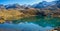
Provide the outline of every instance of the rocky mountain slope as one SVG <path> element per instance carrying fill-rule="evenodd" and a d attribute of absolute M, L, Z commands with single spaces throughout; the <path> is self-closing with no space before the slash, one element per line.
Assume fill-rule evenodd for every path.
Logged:
<path fill-rule="evenodd" d="M 43 2 L 36 4 L 35 4 L 31 6 L 30 5 L 28 6 L 23 5 L 15 4 L 6 5 L 0 4 L 0 22 L 3 23 L 1 22 L 11 21 L 17 19 L 23 18 L 23 17 L 36 16 L 36 15 L 43 16 L 48 16 L 49 15 L 55 17 L 60 17 L 60 1 L 56 1 L 50 2 L 43 1 Z"/>

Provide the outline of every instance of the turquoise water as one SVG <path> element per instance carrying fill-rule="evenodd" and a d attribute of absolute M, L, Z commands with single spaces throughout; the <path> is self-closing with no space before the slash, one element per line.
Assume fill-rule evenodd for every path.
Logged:
<path fill-rule="evenodd" d="M 33 17 L 29 17 L 23 18 L 19 20 L 13 21 L 13 23 L 17 23 L 17 24 L 21 22 L 27 22 L 37 24 L 44 27 L 47 26 L 57 27 L 60 26 L 60 18 L 58 17 L 54 17 L 46 16 L 48 17 L 38 16 L 31 16 Z"/>
<path fill-rule="evenodd" d="M 17 31 L 15 30 L 24 31 L 45 31 L 54 29 L 55 27 L 59 27 L 60 25 L 60 18 L 59 17 L 55 17 L 45 16 L 46 17 L 42 16 L 30 16 L 32 17 L 27 17 L 17 20 L 13 20 L 11 24 L 9 23 L 0 24 L 0 29 L 11 30 L 12 31 L 13 30 Z"/>

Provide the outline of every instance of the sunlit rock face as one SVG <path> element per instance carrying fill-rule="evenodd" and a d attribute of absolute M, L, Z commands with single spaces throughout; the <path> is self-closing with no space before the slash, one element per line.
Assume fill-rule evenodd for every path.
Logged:
<path fill-rule="evenodd" d="M 16 10 L 15 9 L 9 9 L 8 10 L 6 9 L 6 10 L 5 9 L 4 10 L 0 10 L 0 17 L 2 17 L 0 18 L 1 20 L 0 20 L 2 24 L 3 22 L 5 22 L 7 19 L 8 21 L 17 20 L 24 17 L 29 17 L 29 16 L 43 15 L 44 16 L 44 12 L 41 11 L 34 8 L 25 9 L 25 10 L 18 10 L 16 9 Z M 3 20 L 2 22 L 1 20 Z M 2 18 L 4 18 L 2 19 Z"/>
<path fill-rule="evenodd" d="M 25 23 L 22 22 L 18 24 L 10 24 L 6 23 L 4 24 L 0 24 L 0 30 L 6 31 L 10 30 L 8 31 L 43 31 L 52 30 L 54 28 L 52 27 L 48 27 L 50 26 L 43 27 L 36 24 L 30 23 L 25 22 Z"/>

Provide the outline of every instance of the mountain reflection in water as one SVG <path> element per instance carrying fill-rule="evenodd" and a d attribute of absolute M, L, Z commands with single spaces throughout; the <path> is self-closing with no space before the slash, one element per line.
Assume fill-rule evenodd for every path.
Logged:
<path fill-rule="evenodd" d="M 56 17 L 52 17 L 48 16 L 49 17 L 37 16 L 31 16 L 33 17 L 28 17 L 17 20 L 10 21 L 12 22 L 10 23 L 5 22 L 4 24 L 0 24 L 0 30 L 6 31 L 4 30 L 8 31 L 6 30 L 11 31 L 46 31 L 51 30 L 55 28 L 60 26 L 60 18 Z"/>
<path fill-rule="evenodd" d="M 18 24 L 10 24 L 4 23 L 6 24 L 0 24 L 0 30 L 7 31 L 7 30 L 10 31 L 43 31 L 52 30 L 54 28 L 49 26 L 43 27 L 33 23 L 26 23 L 28 22 L 24 23 L 22 22 Z"/>
<path fill-rule="evenodd" d="M 47 26 L 57 27 L 60 26 L 60 18 L 58 17 L 54 17 L 46 16 L 48 17 L 40 16 L 31 16 L 33 17 L 28 17 L 17 20 L 14 20 L 13 23 L 16 24 L 20 23 L 21 22 L 27 22 L 37 24 L 44 27 Z"/>

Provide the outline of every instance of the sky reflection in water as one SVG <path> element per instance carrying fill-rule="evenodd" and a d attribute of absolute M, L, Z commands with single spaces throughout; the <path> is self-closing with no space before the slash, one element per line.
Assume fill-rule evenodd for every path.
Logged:
<path fill-rule="evenodd" d="M 4 24 L 0 24 L 0 29 L 8 29 L 6 30 L 11 29 L 13 29 L 21 31 L 45 31 L 53 29 L 54 28 L 49 26 L 43 27 L 33 23 L 26 23 L 28 22 L 24 23 L 20 22 L 22 23 L 16 24 L 10 24 L 6 23 Z"/>
<path fill-rule="evenodd" d="M 11 23 L 7 24 L 9 23 L 0 24 L 0 29 L 6 29 L 3 31 L 8 30 L 12 31 L 10 30 L 13 29 L 11 30 L 15 29 L 13 30 L 25 31 L 45 31 L 54 29 L 56 27 L 60 26 L 59 22 L 60 24 L 60 18 L 47 17 L 33 16 L 35 17 L 30 17 L 17 20 L 15 20 L 10 24 Z"/>

